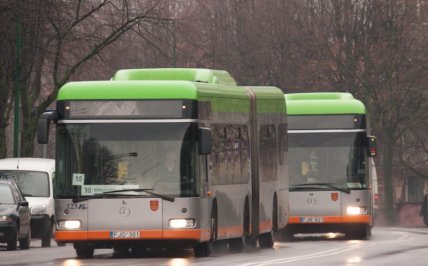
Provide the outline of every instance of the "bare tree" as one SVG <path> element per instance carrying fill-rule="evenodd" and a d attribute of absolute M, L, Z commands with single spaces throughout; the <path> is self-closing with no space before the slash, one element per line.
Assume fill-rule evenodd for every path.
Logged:
<path fill-rule="evenodd" d="M 33 156 L 34 140 L 38 118 L 55 99 L 59 88 L 63 85 L 81 68 L 89 61 L 97 56 L 111 44 L 118 40 L 123 34 L 137 27 L 144 28 L 155 28 L 170 20 L 161 16 L 161 10 L 166 7 L 165 1 L 159 0 L 134 1 L 122 0 L 68 1 L 50 1 L 37 1 L 37 12 L 34 17 L 34 23 L 28 25 L 26 32 L 34 32 L 33 38 L 25 43 L 26 58 L 28 59 L 23 67 L 26 71 L 24 76 L 21 97 L 23 121 L 23 130 L 21 140 L 21 156 Z M 50 90 L 42 91 L 42 87 L 50 87 Z"/>
<path fill-rule="evenodd" d="M 16 36 L 14 30 L 9 30 L 17 28 L 14 14 L 16 10 L 16 8 L 13 1 L 4 1 L 0 3 L 0 14 L 2 18 L 2 22 L 0 24 L 0 31 L 2 34 L 0 40 L 0 46 L 2 47 L 2 51 L 0 54 L 0 99 L 2 100 L 2 104 L 0 104 L 0 157 L 5 157 L 7 153 L 6 130 L 9 125 L 10 116 L 13 105 L 13 78 L 16 74 L 16 69 L 14 69 L 15 40 Z"/>
<path fill-rule="evenodd" d="M 385 210 L 388 221 L 394 222 L 393 173 L 393 160 L 398 141 L 412 124 L 419 119 L 417 115 L 423 113 L 422 106 L 427 74 L 427 49 L 420 49 L 428 45 L 426 31 L 418 30 L 418 23 L 415 19 L 415 2 L 405 1 L 365 1 L 329 0 L 325 1 L 311 1 L 317 10 L 313 24 L 325 26 L 324 45 L 331 59 L 331 63 L 325 70 L 334 88 L 351 92 L 364 101 L 369 109 L 373 128 L 380 141 L 384 181 Z"/>

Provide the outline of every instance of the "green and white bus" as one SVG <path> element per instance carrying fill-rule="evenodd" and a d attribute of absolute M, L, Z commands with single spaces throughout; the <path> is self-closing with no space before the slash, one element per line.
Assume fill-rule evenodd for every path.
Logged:
<path fill-rule="evenodd" d="M 373 222 L 373 205 L 371 173 L 371 167 L 375 166 L 369 163 L 369 158 L 376 155 L 376 139 L 370 135 L 366 108 L 362 102 L 356 99 L 349 93 L 297 93 L 285 95 L 287 104 L 289 148 L 288 157 L 290 184 L 290 216 L 285 232 L 287 238 L 291 238 L 297 233 L 345 233 L 348 238 L 365 239 L 370 236 Z"/>
<path fill-rule="evenodd" d="M 63 86 L 58 93 L 56 110 L 44 114 L 38 122 L 38 143 L 48 143 L 49 123 L 56 123 L 56 182 L 54 187 L 57 220 L 55 238 L 58 243 L 73 243 L 78 257 L 91 257 L 97 248 L 113 248 L 115 252 L 125 254 L 130 250 L 161 247 L 193 247 L 196 256 L 208 256 L 213 242 L 225 240 L 231 250 L 241 251 L 246 243 L 257 244 L 262 248 L 273 247 L 273 232 L 284 227 L 288 220 L 288 180 L 286 167 L 287 147 L 286 110 L 283 91 L 275 87 L 239 87 L 226 71 L 203 69 L 165 69 L 137 69 L 119 70 L 110 81 L 71 82 Z"/>

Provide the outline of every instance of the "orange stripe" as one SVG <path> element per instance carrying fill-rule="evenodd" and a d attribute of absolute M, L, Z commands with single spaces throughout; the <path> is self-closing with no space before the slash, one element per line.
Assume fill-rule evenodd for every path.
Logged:
<path fill-rule="evenodd" d="M 271 220 L 267 220 L 265 221 L 261 221 L 259 225 L 259 229 L 260 233 L 263 233 L 272 231 L 272 222 Z"/>
<path fill-rule="evenodd" d="M 233 226 L 223 227 L 219 227 L 218 230 L 218 238 L 223 238 L 238 237 L 243 235 L 243 225 L 235 225 Z"/>
<path fill-rule="evenodd" d="M 371 215 L 359 215 L 357 216 L 344 216 L 342 222 L 345 223 L 365 223 L 370 224 L 372 220 L 372 219 Z"/>
<path fill-rule="evenodd" d="M 209 229 L 185 229 L 181 230 L 140 230 L 140 238 L 134 240 L 142 240 L 165 239 L 163 240 L 172 239 L 189 239 L 203 241 L 209 239 Z M 87 240 L 111 240 L 110 231 L 55 231 L 55 241 L 64 241 Z M 133 238 L 127 239 L 125 240 L 133 240 Z M 122 239 L 116 239 L 119 240 L 124 240 Z"/>
<path fill-rule="evenodd" d="M 321 216 L 324 218 L 324 222 L 321 223 L 371 223 L 371 219 L 372 220 L 370 215 L 357 215 L 353 216 Z M 290 224 L 318 224 L 316 223 L 304 223 L 300 222 L 300 216 L 290 216 L 288 222 Z M 306 217 L 310 217 L 312 216 L 308 216 Z"/>
<path fill-rule="evenodd" d="M 241 237 L 243 234 L 243 225 L 236 225 L 232 226 L 224 227 L 219 227 L 218 230 L 218 236 L 220 239 L 237 237 Z M 259 229 L 260 233 L 270 232 L 272 229 L 272 222 L 271 220 L 267 220 L 265 221 L 261 221 L 259 224 Z"/>

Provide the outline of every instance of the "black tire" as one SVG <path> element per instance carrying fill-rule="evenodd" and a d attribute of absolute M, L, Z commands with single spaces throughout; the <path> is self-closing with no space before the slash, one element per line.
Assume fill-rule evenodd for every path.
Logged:
<path fill-rule="evenodd" d="M 129 246 L 125 245 L 123 246 L 117 246 L 113 247 L 114 252 L 114 256 L 117 257 L 126 257 L 130 255 L 130 250 Z"/>
<path fill-rule="evenodd" d="M 94 248 L 85 243 L 76 243 L 72 246 L 74 246 L 77 256 L 77 257 L 82 258 L 89 258 L 93 257 L 94 252 Z"/>
<path fill-rule="evenodd" d="M 290 242 L 295 240 L 294 236 L 295 232 L 291 229 L 289 227 L 285 227 L 285 228 L 280 234 L 281 240 L 287 241 Z"/>
<path fill-rule="evenodd" d="M 42 247 L 51 247 L 51 241 L 53 233 L 53 224 L 50 220 L 48 227 L 48 231 L 47 229 L 45 236 L 43 236 L 41 241 L 42 243 Z"/>
<path fill-rule="evenodd" d="M 250 248 L 248 249 L 256 248 L 257 244 L 257 242 L 252 240 L 251 237 L 250 230 L 250 214 L 248 198 L 245 203 L 244 212 L 243 230 L 244 236 L 243 234 L 244 245 L 244 249 Z"/>
<path fill-rule="evenodd" d="M 18 228 L 13 237 L 7 241 L 7 250 L 16 250 L 17 248 L 17 244 L 18 232 Z"/>
<path fill-rule="evenodd" d="M 272 248 L 274 244 L 274 232 L 276 232 L 278 227 L 278 221 L 277 206 L 276 195 L 273 200 L 272 211 L 272 231 L 267 233 L 260 234 L 259 237 L 259 244 L 260 248 Z"/>
<path fill-rule="evenodd" d="M 200 243 L 195 246 L 194 247 L 194 251 L 195 257 L 206 257 L 210 255 L 211 253 L 211 248 L 209 242 L 202 242 L 204 243 Z"/>
<path fill-rule="evenodd" d="M 232 238 L 234 239 L 229 239 L 228 243 L 229 245 L 229 250 L 230 252 L 234 252 L 238 253 L 243 251 L 244 249 L 244 239 L 242 238 Z"/>
<path fill-rule="evenodd" d="M 212 251 L 212 247 L 215 242 L 217 239 L 217 206 L 214 202 L 212 209 L 211 216 L 211 233 L 210 240 L 207 242 L 203 242 L 198 244 L 194 246 L 194 251 L 195 257 L 206 257 L 210 255 Z"/>
<path fill-rule="evenodd" d="M 19 240 L 20 245 L 20 249 L 25 250 L 30 248 L 31 240 L 31 231 L 29 228 L 29 231 L 27 235 L 24 239 Z"/>
<path fill-rule="evenodd" d="M 370 238 L 371 236 L 371 226 L 369 225 L 362 225 L 356 228 L 350 229 L 346 232 L 346 238 L 349 239 L 362 240 L 366 240 Z"/>
<path fill-rule="evenodd" d="M 259 235 L 259 244 L 260 248 L 272 248 L 274 244 L 273 233 L 274 232 L 267 232 L 269 233 L 264 233 Z"/>

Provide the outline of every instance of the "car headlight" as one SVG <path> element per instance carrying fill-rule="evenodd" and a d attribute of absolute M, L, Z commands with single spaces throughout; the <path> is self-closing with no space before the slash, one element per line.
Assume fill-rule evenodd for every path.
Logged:
<path fill-rule="evenodd" d="M 350 215 L 354 215 L 365 214 L 367 213 L 367 209 L 366 207 L 350 206 L 348 207 L 347 208 L 347 214 Z"/>
<path fill-rule="evenodd" d="M 31 214 L 34 215 L 41 214 L 45 214 L 46 212 L 46 206 L 44 205 L 41 205 L 37 206 L 32 206 L 31 209 Z"/>
<path fill-rule="evenodd" d="M 81 221 L 79 220 L 61 220 L 57 222 L 58 228 L 58 229 L 63 230 L 73 230 L 80 229 L 81 227 Z"/>
<path fill-rule="evenodd" d="M 9 216 L 3 215 L 4 216 L 0 216 L 0 222 L 9 223 L 13 221 Z"/>
<path fill-rule="evenodd" d="M 193 228 L 195 225 L 195 219 L 190 219 L 186 218 L 188 219 L 170 219 L 169 221 L 169 225 L 170 227 L 175 229 L 182 228 Z"/>

